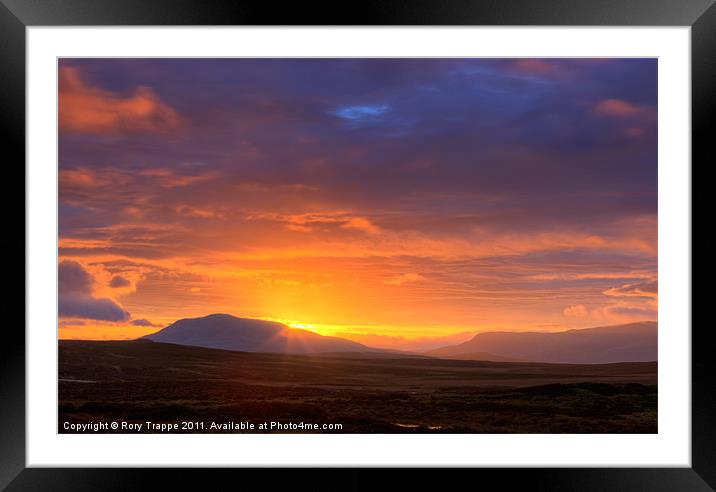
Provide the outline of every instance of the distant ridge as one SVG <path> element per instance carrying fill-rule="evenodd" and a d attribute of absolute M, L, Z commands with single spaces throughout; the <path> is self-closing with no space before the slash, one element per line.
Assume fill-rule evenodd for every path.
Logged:
<path fill-rule="evenodd" d="M 205 317 L 182 319 L 175 322 L 159 331 L 141 338 L 157 342 L 249 352 L 261 352 L 298 354 L 336 352 L 386 352 L 379 349 L 374 349 L 353 341 L 336 337 L 323 336 L 306 330 L 291 328 L 281 323 L 247 318 L 241 318 L 226 314 L 212 314 Z"/>
<path fill-rule="evenodd" d="M 457 345 L 444 347 L 428 351 L 426 355 L 444 358 L 472 360 L 504 360 L 561 363 L 595 364 L 619 362 L 639 362 L 654 361 L 658 360 L 657 322 L 647 321 L 642 322 L 585 329 L 577 329 L 560 332 L 490 332 L 477 334 L 472 339 Z"/>

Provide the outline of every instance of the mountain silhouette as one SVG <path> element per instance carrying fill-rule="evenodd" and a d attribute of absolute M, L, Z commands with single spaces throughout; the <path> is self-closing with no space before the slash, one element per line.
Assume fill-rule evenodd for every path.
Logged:
<path fill-rule="evenodd" d="M 241 318 L 226 314 L 214 314 L 199 318 L 181 319 L 155 333 L 142 337 L 142 339 L 165 343 L 250 352 L 292 353 L 292 354 L 338 352 L 381 352 L 381 349 L 373 349 L 361 344 L 343 338 L 324 336 L 305 330 L 289 327 L 281 323 L 255 319 Z"/>
<path fill-rule="evenodd" d="M 620 325 L 571 330 L 560 332 L 489 332 L 476 334 L 472 339 L 457 345 L 439 348 L 424 353 L 430 356 L 445 358 L 471 360 L 507 360 L 537 362 L 592 364 L 621 362 L 637 362 L 654 361 L 658 360 L 657 339 L 657 322 L 648 321 Z"/>

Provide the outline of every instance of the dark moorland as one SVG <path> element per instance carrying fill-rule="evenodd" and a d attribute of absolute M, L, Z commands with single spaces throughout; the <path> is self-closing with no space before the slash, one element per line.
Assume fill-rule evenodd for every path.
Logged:
<path fill-rule="evenodd" d="M 143 341 L 115 341 L 109 342 L 59 341 L 59 432 L 64 433 L 64 422 L 83 423 L 106 421 L 173 423 L 184 421 L 204 421 L 204 432 L 232 432 L 236 430 L 208 430 L 209 423 L 251 422 L 257 425 L 263 422 L 341 424 L 343 429 L 322 432 L 375 433 L 422 432 L 487 433 L 657 433 L 657 362 L 644 362 L 591 365 L 469 361 L 388 354 L 349 353 L 314 355 L 290 355 L 236 352 Z"/>

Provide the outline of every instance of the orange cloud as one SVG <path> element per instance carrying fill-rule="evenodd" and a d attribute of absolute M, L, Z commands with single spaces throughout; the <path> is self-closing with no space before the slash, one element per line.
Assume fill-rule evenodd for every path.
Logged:
<path fill-rule="evenodd" d="M 649 119 L 655 116 L 653 108 L 646 106 L 636 105 L 624 100 L 614 99 L 607 99 L 599 102 L 594 108 L 594 112 L 599 116 L 617 118 L 647 118 Z"/>
<path fill-rule="evenodd" d="M 633 271 L 623 272 L 599 272 L 579 273 L 539 274 L 531 275 L 527 278 L 534 280 L 578 280 L 611 279 L 622 279 L 626 278 L 645 279 L 651 279 L 654 277 L 654 273 L 650 271 Z"/>
<path fill-rule="evenodd" d="M 617 323 L 645 320 L 656 320 L 658 317 L 658 306 L 652 302 L 641 303 L 635 302 L 625 302 L 619 301 L 608 305 L 594 309 L 591 313 L 593 319 L 606 322 Z"/>
<path fill-rule="evenodd" d="M 628 284 L 609 289 L 603 292 L 604 295 L 614 297 L 635 297 L 658 298 L 658 284 L 655 280 L 654 282 L 640 283 Z"/>
<path fill-rule="evenodd" d="M 82 189 L 94 190 L 99 187 L 128 185 L 133 179 L 126 173 L 111 169 L 105 169 L 101 171 L 85 168 L 77 168 L 75 169 L 69 169 L 61 170 L 59 174 L 59 180 L 60 186 L 63 190 Z"/>
<path fill-rule="evenodd" d="M 568 307 L 563 310 L 563 315 L 570 317 L 578 317 L 580 318 L 588 316 L 589 312 L 585 306 L 581 304 Z"/>
<path fill-rule="evenodd" d="M 286 229 L 296 232 L 311 232 L 314 230 L 312 226 L 330 226 L 339 227 L 343 229 L 355 229 L 370 234 L 378 234 L 382 229 L 366 217 L 354 216 L 347 212 L 341 211 L 329 211 L 327 212 L 321 212 L 297 214 L 284 214 L 268 212 L 249 213 L 245 218 L 249 220 L 266 220 L 270 221 L 283 222 Z"/>
<path fill-rule="evenodd" d="M 297 232 L 307 233 L 312 231 L 312 228 L 308 226 L 297 224 L 290 223 L 285 226 L 288 230 L 292 231 Z"/>
<path fill-rule="evenodd" d="M 81 169 L 69 169 L 60 171 L 59 175 L 60 187 L 80 187 L 85 188 L 94 187 L 98 184 L 94 173 Z"/>
<path fill-rule="evenodd" d="M 569 306 L 563 310 L 563 314 L 568 317 L 579 318 L 590 318 L 602 322 L 612 322 L 616 323 L 636 321 L 645 319 L 652 320 L 656 319 L 658 314 L 658 280 L 652 280 L 644 282 L 628 284 L 608 289 L 601 294 L 610 298 L 606 304 L 594 308 L 590 310 L 583 304 Z"/>
<path fill-rule="evenodd" d="M 214 179 L 217 175 L 214 173 L 208 173 L 200 175 L 190 175 L 180 174 L 170 169 L 162 168 L 149 168 L 141 171 L 139 176 L 144 176 L 155 179 L 158 185 L 165 188 L 172 188 L 185 186 Z"/>
<path fill-rule="evenodd" d="M 368 219 L 363 217 L 356 217 L 349 220 L 340 226 L 343 228 L 359 230 L 371 234 L 375 234 L 380 232 L 380 228 L 374 224 Z"/>
<path fill-rule="evenodd" d="M 175 110 L 165 103 L 148 87 L 137 87 L 130 96 L 123 96 L 86 84 L 77 68 L 71 67 L 62 67 L 59 71 L 59 126 L 62 131 L 98 134 L 115 134 L 139 132 L 164 133 L 179 127 L 182 121 Z"/>
<path fill-rule="evenodd" d="M 208 219 L 223 219 L 225 218 L 223 214 L 219 212 L 210 209 L 195 207 L 187 205 L 182 205 L 175 208 L 176 212 L 181 215 L 188 217 Z"/>
<path fill-rule="evenodd" d="M 408 273 L 399 275 L 383 281 L 383 284 L 390 285 L 401 285 L 405 283 L 412 282 L 420 281 L 426 279 L 422 275 L 415 273 Z"/>
<path fill-rule="evenodd" d="M 518 71 L 530 74 L 545 75 L 553 72 L 558 69 L 555 64 L 543 59 L 519 59 L 515 61 L 514 66 Z"/>

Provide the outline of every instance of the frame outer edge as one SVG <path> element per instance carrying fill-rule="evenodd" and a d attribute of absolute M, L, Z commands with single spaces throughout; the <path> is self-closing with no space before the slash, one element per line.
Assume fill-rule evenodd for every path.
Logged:
<path fill-rule="evenodd" d="M 695 162 L 699 162 L 703 169 L 714 162 L 713 145 L 713 122 L 716 115 L 716 3 L 712 3 L 709 9 L 693 24 L 691 34 L 692 68 L 692 177 Z M 713 353 L 713 336 L 709 336 L 710 329 L 708 325 L 697 325 L 692 324 L 692 467 L 712 488 L 716 489 L 716 394 L 713 377 L 716 372 L 716 359 Z M 692 256 L 693 254 L 693 224 L 692 226 Z M 694 206 L 692 191 L 692 211 Z"/>
<path fill-rule="evenodd" d="M 93 19 L 98 24 L 109 24 L 107 17 L 117 13 L 117 9 L 106 8 L 109 4 L 98 0 L 94 14 L 80 14 L 75 10 L 62 14 L 48 7 L 50 3 L 42 0 L 28 0 L 24 6 L 16 0 L 1 0 L 0 5 L 0 62 L 3 68 L 3 76 L 0 80 L 0 112 L 0 135 L 11 157 L 8 162 L 25 162 L 24 127 L 13 127 L 12 123 L 25 121 L 25 24 L 66 25 L 82 25 Z M 0 344 L 0 402 L 11 403 L 0 405 L 0 430 L 3 438 L 0 442 L 0 490 L 4 488 L 25 466 L 24 425 L 17 425 L 25 422 L 25 369 L 24 364 L 25 342 L 24 333 L 11 327 L 5 343 Z M 687 9 L 691 14 L 699 10 L 691 22 L 673 22 L 669 24 L 692 24 L 692 124 L 693 134 L 692 149 L 693 161 L 706 161 L 709 139 L 708 124 L 716 106 L 716 7 L 713 1 L 689 0 Z M 712 419 L 716 412 L 716 398 L 710 378 L 716 369 L 705 332 L 693 331 L 693 411 L 692 424 L 693 468 L 712 487 L 716 482 L 716 437 Z M 132 2 L 125 2 L 129 10 L 118 16 L 127 24 L 143 24 L 136 21 L 137 11 L 131 7 Z M 0 246 L 9 254 L 17 255 L 19 248 L 16 237 L 11 251 L 11 239 L 0 237 Z M 623 16 L 617 14 L 610 19 L 616 23 L 645 25 L 637 21 L 624 22 Z M 17 205 L 16 199 L 11 202 L 9 193 L 2 198 L 7 204 L 6 210 L 13 210 Z M 583 25 L 608 24 L 601 19 Z M 178 16 L 170 16 L 168 21 L 175 21 L 183 16 L 180 10 Z M 673 2 L 672 7 L 684 8 L 686 3 Z M 69 0 L 70 5 L 78 6 L 83 1 Z M 511 15 L 506 15 L 501 23 L 510 22 Z M 13 226 L 21 221 L 18 217 L 11 219 Z M 174 22 L 178 24 L 192 25 L 185 17 L 185 22 Z M 25 238 L 23 234 L 22 244 L 24 260 Z M 493 18 L 488 24 L 501 24 Z M 13 269 L 19 270 L 19 261 Z M 154 13 L 165 10 L 160 7 Z M 470 15 L 465 23 L 473 19 Z"/>
<path fill-rule="evenodd" d="M 445 488 L 445 478 L 448 474 L 453 483 L 480 484 L 500 484 L 499 490 L 510 491 L 532 490 L 536 492 L 575 491 L 583 492 L 628 491 L 673 492 L 708 492 L 712 490 L 696 472 L 686 468 L 634 469 L 619 468 L 613 469 L 576 468 L 564 469 L 505 469 L 499 468 L 481 469 L 459 468 L 432 470 L 416 468 L 399 470 L 398 474 L 386 469 L 275 469 L 270 471 L 265 469 L 164 469 L 148 468 L 138 469 L 96 468 L 31 468 L 22 472 L 7 488 L 7 492 L 47 491 L 62 492 L 97 492 L 156 491 L 156 484 L 162 483 L 161 490 L 225 490 L 230 483 L 262 482 L 267 490 L 316 491 L 401 490 L 441 490 Z"/>
<path fill-rule="evenodd" d="M 282 3 L 279 7 L 275 2 L 256 0 L 1 0 L 27 26 L 65 25 L 70 26 L 143 25 L 167 26 L 172 25 L 401 25 L 562 25 L 661 26 L 692 25 L 714 0 L 449 0 L 364 0 L 351 8 L 339 2 L 324 4 L 305 2 Z"/>
<path fill-rule="evenodd" d="M 25 215 L 18 212 L 19 203 L 25 204 L 25 26 L 4 4 L 0 3 L 0 65 L 2 69 L 0 79 L 0 136 L 3 152 L 5 189 L 0 194 L 0 201 L 3 213 L 4 234 L 0 234 L 0 248 L 6 261 L 5 265 L 7 278 L 13 279 L 16 301 L 7 300 L 11 312 L 20 310 L 20 291 L 25 294 Z M 0 489 L 4 488 L 25 466 L 25 326 L 23 301 L 22 326 L 18 320 L 19 316 L 11 316 L 3 328 L 3 337 L 0 347 Z"/>

